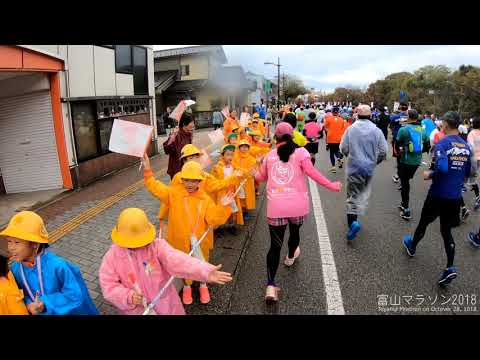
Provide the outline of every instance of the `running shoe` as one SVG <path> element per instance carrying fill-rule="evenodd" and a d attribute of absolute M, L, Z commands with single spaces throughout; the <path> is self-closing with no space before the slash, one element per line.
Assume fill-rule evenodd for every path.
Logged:
<path fill-rule="evenodd" d="M 336 167 L 334 166 L 330 168 L 329 171 L 333 173 L 336 173 Z"/>
<path fill-rule="evenodd" d="M 470 212 L 466 207 L 462 207 L 461 212 L 461 217 L 462 221 L 465 221 L 468 217 L 470 214 Z"/>
<path fill-rule="evenodd" d="M 406 220 L 408 221 L 409 220 L 412 218 L 411 214 L 411 210 L 408 208 L 405 209 L 400 212 L 400 217 L 401 217 Z"/>
<path fill-rule="evenodd" d="M 394 183 L 398 183 L 400 179 L 399 179 L 398 175 L 394 175 L 392 176 L 392 180 Z"/>
<path fill-rule="evenodd" d="M 277 302 L 278 300 L 278 296 L 279 288 L 273 285 L 268 285 L 266 289 L 265 301 L 268 303 Z"/>
<path fill-rule="evenodd" d="M 185 286 L 183 287 L 182 296 L 182 300 L 183 304 L 188 305 L 192 304 L 193 300 L 192 295 L 192 288 L 189 286 Z"/>
<path fill-rule="evenodd" d="M 211 299 L 210 298 L 209 290 L 207 286 L 201 284 L 199 288 L 200 298 L 200 302 L 203 304 L 207 304 L 209 303 Z"/>
<path fill-rule="evenodd" d="M 412 245 L 412 237 L 409 235 L 405 235 L 403 240 L 403 244 L 407 252 L 407 253 L 410 257 L 414 257 L 416 250 Z"/>
<path fill-rule="evenodd" d="M 357 221 L 353 221 L 351 225 L 347 234 L 347 240 L 352 241 L 354 240 L 357 234 L 360 230 L 361 228 L 361 224 Z"/>
<path fill-rule="evenodd" d="M 477 197 L 476 197 L 474 206 L 474 210 L 477 211 L 480 207 L 480 196 L 479 196 Z"/>
<path fill-rule="evenodd" d="M 468 236 L 468 239 L 473 246 L 477 248 L 480 248 L 480 239 L 476 233 L 470 232 Z"/>
<path fill-rule="evenodd" d="M 295 261 L 300 255 L 300 247 L 298 246 L 295 251 L 294 254 L 294 256 L 291 260 L 288 256 L 288 253 L 285 259 L 284 264 L 289 267 L 293 265 Z"/>
<path fill-rule="evenodd" d="M 454 267 L 448 267 L 443 273 L 441 278 L 439 279 L 438 284 L 440 285 L 444 285 L 449 284 L 452 280 L 456 278 L 457 276 L 456 268 Z"/>

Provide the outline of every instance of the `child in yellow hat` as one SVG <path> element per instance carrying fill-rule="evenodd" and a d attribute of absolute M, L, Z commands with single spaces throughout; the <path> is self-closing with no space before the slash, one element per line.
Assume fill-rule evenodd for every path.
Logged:
<path fill-rule="evenodd" d="M 13 275 L 9 270 L 7 257 L 0 255 L 0 315 L 29 315 L 28 311 L 23 300 L 24 299 L 23 292 L 18 287 Z"/>
<path fill-rule="evenodd" d="M 9 252 L 13 261 L 11 269 L 15 279 L 26 296 L 25 303 L 30 314 L 35 315 L 98 315 L 98 312 L 89 294 L 79 268 L 48 250 L 49 238 L 43 220 L 38 214 L 30 211 L 21 211 L 12 217 L 6 229 L 2 231 L 0 235 L 7 238 Z"/>
<path fill-rule="evenodd" d="M 217 192 L 224 190 L 232 186 L 238 185 L 240 180 L 244 175 L 242 171 L 236 170 L 228 177 L 219 179 L 206 172 L 203 173 L 205 180 L 200 183 L 201 190 L 206 192 L 207 195 L 214 199 Z M 181 159 L 184 165 L 185 164 L 191 161 L 200 161 L 201 155 L 202 157 L 200 150 L 192 144 L 186 144 L 181 151 Z M 168 215 L 169 209 L 167 203 L 162 202 L 158 215 L 159 219 L 161 219 L 161 225 L 163 229 L 163 221 Z M 214 241 L 213 231 L 209 231 L 205 243 L 209 245 L 209 250 L 213 249 Z M 172 180 L 171 185 L 177 185 L 182 184 L 181 174 L 177 173 Z M 150 191 L 149 187 L 146 188 Z"/>
<path fill-rule="evenodd" d="M 194 279 L 198 281 L 224 284 L 232 280 L 230 273 L 219 271 L 221 265 L 215 266 L 190 256 L 172 247 L 164 240 L 156 237 L 155 229 L 148 219 L 144 211 L 137 208 L 129 208 L 121 211 L 116 225 L 112 231 L 111 236 L 113 244 L 103 258 L 99 273 L 99 280 L 104 298 L 111 303 L 125 315 L 139 315 L 143 313 L 146 307 L 166 284 L 171 276 Z M 173 282 L 165 290 L 162 296 L 153 308 L 154 312 L 159 315 L 184 315 L 185 312 Z"/>
<path fill-rule="evenodd" d="M 168 240 L 173 247 L 186 253 L 190 252 L 192 243 L 194 243 L 211 228 L 225 224 L 231 214 L 230 204 L 233 200 L 233 194 L 225 195 L 218 206 L 202 189 L 201 184 L 205 179 L 204 171 L 199 163 L 191 161 L 183 165 L 180 175 L 181 183 L 168 186 L 155 179 L 152 173 L 148 157 L 145 153 L 144 162 L 144 171 L 145 185 L 149 191 L 163 203 L 167 204 L 169 209 L 168 216 L 169 223 L 168 230 Z M 186 278 L 182 296 L 183 304 L 192 304 L 191 280 Z M 207 261 L 211 244 L 202 242 L 200 249 L 195 255 Z M 207 304 L 210 300 L 209 292 L 205 283 L 200 283 L 200 301 Z"/>
<path fill-rule="evenodd" d="M 234 158 L 232 163 L 234 167 L 243 171 L 248 174 L 246 183 L 241 188 L 239 194 L 244 212 L 243 216 L 245 220 L 249 220 L 250 218 L 248 211 L 255 209 L 256 205 L 255 191 L 254 178 L 251 174 L 253 170 L 257 167 L 257 159 L 251 155 L 250 151 L 251 145 L 247 140 L 241 140 L 238 144 L 237 150 L 234 155 Z"/>
<path fill-rule="evenodd" d="M 220 149 L 221 157 L 216 165 L 212 168 L 211 174 L 216 178 L 220 180 L 227 178 L 233 174 L 235 170 L 233 163 L 234 154 L 236 150 L 236 145 L 226 144 Z M 231 203 L 232 210 L 232 214 L 231 218 L 233 225 L 230 229 L 233 235 L 238 235 L 238 228 L 234 225 L 244 225 L 244 221 L 243 216 L 241 202 L 238 193 L 235 197 L 235 201 Z M 238 184 L 236 184 L 229 187 L 230 188 L 216 192 L 214 200 L 218 202 L 223 196 L 229 192 L 234 194 L 238 188 Z"/>

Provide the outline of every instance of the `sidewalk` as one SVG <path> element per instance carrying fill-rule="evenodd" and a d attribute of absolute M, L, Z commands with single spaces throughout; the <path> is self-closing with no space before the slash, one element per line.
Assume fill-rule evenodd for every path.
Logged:
<path fill-rule="evenodd" d="M 102 315 L 117 315 L 117 310 L 103 299 L 99 284 L 98 273 L 102 258 L 111 245 L 110 234 L 122 209 L 129 207 L 138 207 L 144 209 L 150 219 L 158 229 L 159 224 L 157 216 L 160 205 L 159 201 L 155 198 L 142 186 L 129 192 L 124 191 L 139 182 L 143 183 L 142 174 L 138 172 L 138 164 L 116 174 L 109 176 L 94 183 L 85 188 L 73 192 L 68 196 L 36 211 L 45 219 L 50 236 L 57 234 L 60 227 L 66 229 L 59 239 L 51 245 L 51 250 L 79 266 L 93 300 Z M 251 214 L 253 218 L 246 225 L 239 236 L 234 237 L 227 233 L 224 238 L 216 238 L 214 250 L 211 255 L 211 262 L 217 264 L 223 264 L 223 269 L 235 275 L 246 246 L 255 228 L 257 210 Z M 225 286 L 211 286 L 212 303 L 208 305 L 196 305 L 188 306 L 186 310 L 188 314 L 223 314 L 227 310 L 230 296 L 235 285 L 235 281 Z M 169 177 L 165 174 L 168 158 L 163 155 L 153 157 L 151 162 L 153 170 L 157 173 L 157 179 L 169 184 Z M 207 134 L 209 130 L 198 131 L 193 143 L 202 148 L 210 144 Z M 261 204 L 264 200 L 263 196 L 258 198 L 258 209 L 262 208 Z M 101 209 L 96 213 L 92 214 L 92 209 Z M 112 203 L 105 201 L 112 198 L 116 200 Z M 91 214 L 85 221 L 86 215 Z"/>
<path fill-rule="evenodd" d="M 142 179 L 142 174 L 138 171 L 139 163 L 104 177 L 83 188 L 78 189 L 65 192 L 59 196 L 54 196 L 50 198 L 44 198 L 40 206 L 36 205 L 22 209 L 35 211 L 44 219 L 47 229 L 50 233 L 58 227 L 78 215 L 99 204 L 106 199 L 113 196 L 128 187 Z M 161 154 L 151 158 L 151 165 L 154 172 L 162 170 L 162 174 L 166 175 L 166 171 L 168 164 L 168 156 Z M 193 143 L 201 148 L 209 145 L 210 141 L 207 135 L 213 129 L 203 129 L 195 132 Z M 0 241 L 0 252 L 6 253 L 6 246 L 5 241 Z M 166 135 L 158 139 L 161 145 L 166 139 Z M 0 228 L 4 228 L 8 222 L 8 218 L 6 221 L 0 224 Z M 165 180 L 170 181 L 167 175 Z"/>

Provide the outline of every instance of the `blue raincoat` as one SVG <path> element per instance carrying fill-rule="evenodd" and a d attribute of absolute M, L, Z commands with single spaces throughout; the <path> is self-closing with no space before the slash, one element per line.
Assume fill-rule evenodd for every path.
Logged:
<path fill-rule="evenodd" d="M 25 295 L 25 304 L 27 305 L 33 301 L 30 297 L 27 287 L 24 283 L 21 272 L 21 267 L 23 267 L 26 281 L 33 295 L 38 291 L 40 295 L 39 299 L 44 302 L 45 309 L 42 315 L 97 315 L 99 314 L 89 294 L 79 268 L 53 253 L 49 251 L 43 251 L 41 255 L 41 269 L 43 281 L 44 294 L 42 295 L 36 263 L 32 268 L 15 261 L 11 266 L 11 270 L 20 289 L 22 289 Z"/>

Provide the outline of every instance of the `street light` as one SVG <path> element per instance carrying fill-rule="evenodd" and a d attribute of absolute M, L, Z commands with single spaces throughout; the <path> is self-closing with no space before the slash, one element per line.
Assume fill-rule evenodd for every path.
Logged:
<path fill-rule="evenodd" d="M 281 82 L 280 73 L 280 67 L 282 66 L 280 63 L 280 59 L 278 56 L 278 63 L 276 64 L 272 62 L 265 62 L 264 65 L 272 65 L 277 67 L 278 73 L 278 79 L 277 98 L 277 110 L 281 109 L 280 108 L 279 99 L 280 101 L 280 80 Z"/>

